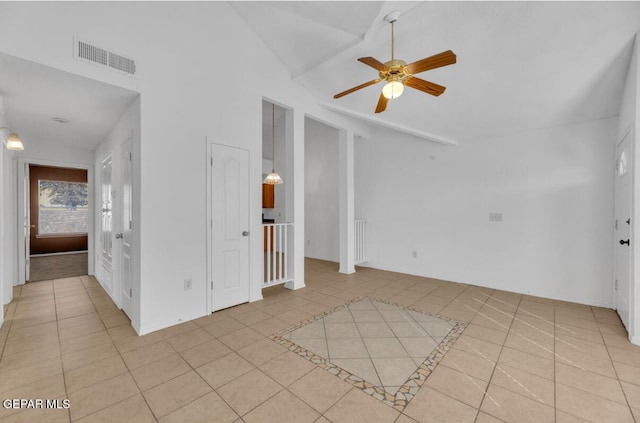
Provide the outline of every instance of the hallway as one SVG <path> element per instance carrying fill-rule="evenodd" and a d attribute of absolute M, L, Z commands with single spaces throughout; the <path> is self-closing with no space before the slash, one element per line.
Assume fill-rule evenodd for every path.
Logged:
<path fill-rule="evenodd" d="M 335 263 L 306 259 L 306 288 L 292 292 L 279 285 L 265 290 L 264 300 L 223 310 L 212 315 L 140 337 L 134 333 L 126 316 L 118 309 L 93 277 L 87 276 L 31 283 L 14 289 L 14 301 L 5 308 L 5 323 L 0 331 L 0 397 L 4 399 L 69 399 L 70 409 L 0 409 L 0 422 L 155 422 L 362 422 L 581 422 L 636 422 L 640 420 L 640 348 L 629 343 L 615 311 L 367 268 L 350 275 L 337 274 Z M 337 307 L 363 296 L 467 323 L 466 327 L 406 407 L 392 408 L 364 390 L 274 342 L 270 335 L 321 314 L 328 316 Z"/>

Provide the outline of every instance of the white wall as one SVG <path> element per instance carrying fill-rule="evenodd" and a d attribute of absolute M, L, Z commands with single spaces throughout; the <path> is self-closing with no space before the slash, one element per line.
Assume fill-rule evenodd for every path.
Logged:
<path fill-rule="evenodd" d="M 12 258 L 14 254 L 3 254 L 0 258 L 0 306 L 7 304 L 13 300 L 13 286 L 16 279 L 14 273 L 14 266 Z M 0 198 L 4 206 L 12 203 L 10 196 L 11 188 L 9 183 L 12 179 L 12 168 L 11 153 L 7 151 L 3 144 L 0 142 Z M 3 251 L 13 251 L 15 244 L 12 234 L 15 230 L 15 226 L 11 217 L 10 209 L 16 207 L 2 207 L 0 211 L 0 244 Z M 4 312 L 0 312 L 0 326 L 4 320 Z"/>
<path fill-rule="evenodd" d="M 4 176 L 6 167 L 4 163 L 4 159 L 5 149 L 1 142 L 0 145 L 0 166 L 0 198 L 2 202 L 2 207 L 0 207 L 0 244 L 5 252 L 6 248 L 13 246 L 5 241 L 5 213 L 6 215 L 4 204 L 8 203 L 4 198 Z M 6 270 L 5 257 L 6 254 L 0 254 L 0 307 L 10 302 L 13 299 L 5 294 L 5 290 L 8 287 L 12 287 L 13 281 L 7 279 L 5 275 Z M 4 321 L 4 307 L 0 313 L 0 329 Z"/>
<path fill-rule="evenodd" d="M 47 162 L 56 163 L 61 166 L 77 164 L 88 165 L 93 165 L 93 151 L 80 149 L 47 145 L 46 140 L 29 140 L 29 142 L 24 140 L 25 150 L 14 153 L 20 161 L 35 162 Z"/>
<path fill-rule="evenodd" d="M 275 186 L 275 206 L 272 211 L 272 217 L 276 223 L 286 223 L 292 221 L 287 215 L 287 192 L 285 184 L 292 182 L 292 174 L 290 174 L 288 166 L 287 148 L 287 142 L 292 142 L 292 140 L 286 140 L 286 112 L 282 117 L 275 122 L 275 138 L 276 142 L 275 149 L 275 169 L 284 181 L 283 184 Z"/>
<path fill-rule="evenodd" d="M 291 82 L 290 73 L 226 2 L 134 2 L 24 3 L 0 3 L 0 13 L 8 24 L 0 27 L 0 52 L 133 90 L 141 94 L 140 116 L 141 130 L 139 178 L 140 228 L 140 332 L 144 333 L 204 315 L 207 311 L 206 248 L 206 197 L 207 141 L 248 149 L 250 153 L 250 233 L 261 233 L 261 110 L 263 97 L 294 109 L 293 156 L 298 157 L 304 148 L 301 116 L 306 113 L 365 134 L 369 131 L 364 125 L 319 108 L 311 97 L 296 83 Z M 134 78 L 74 60 L 71 48 L 74 35 L 137 60 L 138 72 Z M 260 299 L 263 255 L 262 237 L 252 237 L 250 249 L 251 301 Z M 302 168 L 294 166 L 295 174 L 287 178 L 292 192 L 301 193 L 299 185 L 305 180 Z M 304 227 L 303 195 L 295 198 L 293 217 L 295 224 Z M 296 259 L 295 278 L 303 280 L 303 262 Z M 184 278 L 192 278 L 193 290 L 183 291 Z M 294 234 L 295 247 L 304 243 L 301 230 Z M 235 84 L 242 82 L 242 90 Z"/>
<path fill-rule="evenodd" d="M 338 262 L 340 258 L 339 241 L 339 189 L 338 130 L 310 118 L 305 118 L 305 125 L 305 256 L 307 257 Z"/>
<path fill-rule="evenodd" d="M 122 306 L 121 301 L 121 282 L 120 278 L 122 250 L 122 243 L 114 240 L 113 246 L 112 281 L 111 286 L 107 286 L 101 274 L 102 263 L 101 212 L 102 205 L 101 200 L 101 161 L 111 154 L 112 160 L 112 189 L 117 192 L 112 206 L 113 214 L 113 233 L 124 232 L 121 226 L 122 212 L 122 205 L 119 203 L 123 168 L 121 144 L 131 137 L 133 142 L 133 166 L 134 170 L 133 191 L 133 197 L 137 199 L 139 195 L 140 141 L 140 97 L 138 96 L 96 149 L 94 155 L 95 173 L 94 193 L 94 208 L 95 234 L 94 241 L 95 273 L 96 277 L 118 306 Z M 133 327 L 139 330 L 140 326 L 140 245 L 139 241 L 140 233 L 140 205 L 138 201 L 133 201 L 132 230 L 132 295 L 134 306 L 130 317 Z"/>
<path fill-rule="evenodd" d="M 630 132 L 632 148 L 634 152 L 634 171 L 632 189 L 632 222 L 640 222 L 640 155 L 639 140 L 640 136 L 637 125 L 640 120 L 640 108 L 638 104 L 640 97 L 639 71 L 640 47 L 636 33 L 632 55 L 626 79 L 624 91 L 619 114 L 619 122 L 616 141 L 620 141 L 629 130 Z M 632 240 L 637 240 L 630 245 L 633 260 L 631 264 L 630 293 L 629 337 L 633 343 L 640 345 L 640 255 L 636 244 L 640 237 L 640 225 L 632 223 Z"/>
<path fill-rule="evenodd" d="M 370 218 L 370 266 L 511 291 L 610 307 L 612 300 L 612 243 L 614 142 L 617 122 L 615 118 L 503 136 L 454 147 L 445 147 L 413 139 L 408 136 L 381 130 L 373 133 L 370 139 L 356 142 L 356 215 Z M 503 223 L 489 222 L 489 213 L 503 213 Z"/>
<path fill-rule="evenodd" d="M 10 303 L 13 299 L 13 286 L 18 284 L 18 252 L 15 247 L 17 242 L 18 232 L 16 227 L 17 213 L 17 205 L 16 201 L 17 197 L 16 176 L 17 164 L 16 153 L 8 151 L 0 144 L 3 151 L 0 153 L 2 165 L 2 169 L 0 179 L 0 197 L 4 205 L 12 205 L 4 208 L 0 221 L 1 228 L 2 249 L 9 254 L 3 254 L 3 256 L 0 275 L 2 279 L 1 288 L 2 293 L 0 299 L 0 305 Z"/>

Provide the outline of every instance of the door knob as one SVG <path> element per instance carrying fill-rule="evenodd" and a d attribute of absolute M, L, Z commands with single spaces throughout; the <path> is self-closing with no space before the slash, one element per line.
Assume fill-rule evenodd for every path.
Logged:
<path fill-rule="evenodd" d="M 117 233 L 116 235 L 115 233 L 115 238 L 117 239 L 121 239 L 123 238 L 123 234 L 121 233 Z"/>
<path fill-rule="evenodd" d="M 249 232 L 247 231 L 243 231 L 242 234 L 242 236 L 249 236 Z"/>
<path fill-rule="evenodd" d="M 625 245 L 623 244 L 630 245 L 630 240 L 628 239 L 626 240 L 621 240 L 619 241 L 620 245 Z"/>

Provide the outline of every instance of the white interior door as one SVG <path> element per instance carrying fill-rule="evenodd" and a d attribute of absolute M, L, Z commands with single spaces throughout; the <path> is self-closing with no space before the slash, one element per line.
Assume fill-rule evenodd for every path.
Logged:
<path fill-rule="evenodd" d="M 631 179 L 633 164 L 630 147 L 629 134 L 618 145 L 616 151 L 615 204 L 615 300 L 617 312 L 628 331 L 629 326 L 630 272 L 630 243 L 631 225 L 635 222 L 631 222 Z"/>
<path fill-rule="evenodd" d="M 122 308 L 128 316 L 132 317 L 133 307 L 132 299 L 133 295 L 132 288 L 132 260 L 131 256 L 132 250 L 132 206 L 133 202 L 132 189 L 133 164 L 132 157 L 133 144 L 131 137 L 123 143 L 121 148 L 122 170 L 122 176 L 121 180 L 122 186 L 120 191 L 122 196 L 120 204 L 122 208 L 120 225 L 121 231 L 120 235 L 122 243 L 121 256 Z"/>
<path fill-rule="evenodd" d="M 30 233 L 31 229 L 30 216 L 30 189 L 29 164 L 25 162 L 24 169 L 23 189 L 24 195 L 24 231 L 23 235 L 25 240 L 25 281 L 29 281 L 30 277 Z"/>
<path fill-rule="evenodd" d="M 112 250 L 112 167 L 112 158 L 110 155 L 101 161 L 101 167 L 101 273 L 100 271 L 101 281 L 110 292 L 112 288 L 112 265 L 113 261 Z"/>
<path fill-rule="evenodd" d="M 212 312 L 249 301 L 249 154 L 247 150 L 214 144 L 212 144 L 211 170 L 211 214 L 212 218 L 211 259 L 211 296 Z"/>

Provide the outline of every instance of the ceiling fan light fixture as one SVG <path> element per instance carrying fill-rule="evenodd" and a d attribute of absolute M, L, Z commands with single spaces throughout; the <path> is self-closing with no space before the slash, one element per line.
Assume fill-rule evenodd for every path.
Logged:
<path fill-rule="evenodd" d="M 401 82 L 397 81 L 390 81 L 384 86 L 382 90 L 382 94 L 388 99 L 393 99 L 397 98 L 402 95 L 404 90 L 404 86 Z"/>
<path fill-rule="evenodd" d="M 409 87 L 436 97 L 444 93 L 446 87 L 424 80 L 415 76 L 416 74 L 456 63 L 456 55 L 450 50 L 407 64 L 406 61 L 395 59 L 395 48 L 394 25 L 400 15 L 400 11 L 394 11 L 383 18 L 391 24 L 391 60 L 383 63 L 373 57 L 360 57 L 358 61 L 378 71 L 378 78 L 354 87 L 332 96 L 337 99 L 382 81 L 387 82 L 381 91 L 374 113 L 380 113 L 388 110 L 388 101 L 399 97 L 403 93 L 405 85 Z"/>

